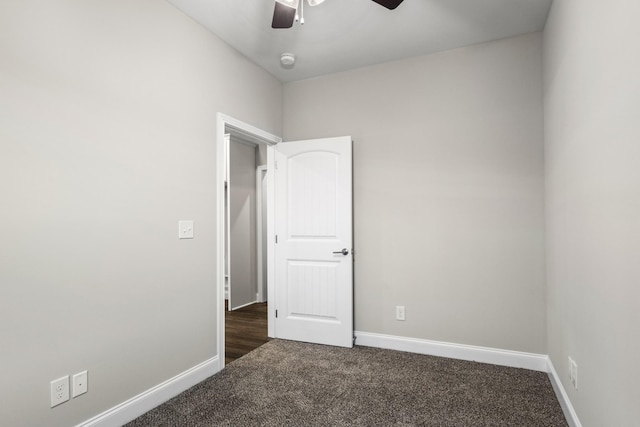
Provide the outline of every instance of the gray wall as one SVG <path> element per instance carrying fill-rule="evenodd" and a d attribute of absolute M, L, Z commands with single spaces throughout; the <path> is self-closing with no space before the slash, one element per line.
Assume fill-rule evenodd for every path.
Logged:
<path fill-rule="evenodd" d="M 1 418 L 9 426 L 67 426 L 81 422 L 217 354 L 215 290 L 215 114 L 220 111 L 290 140 L 350 134 L 355 138 L 356 329 L 364 331 L 550 354 L 584 426 L 633 425 L 637 418 L 640 319 L 638 313 L 640 268 L 634 255 L 640 252 L 639 93 L 640 60 L 637 46 L 640 3 L 618 0 L 607 3 L 555 0 L 544 36 L 544 89 L 542 85 L 542 39 L 534 34 L 298 82 L 283 85 L 166 3 L 151 0 L 73 1 L 4 0 L 0 4 L 0 268 Z M 89 369 L 89 394 L 50 410 L 49 380 Z M 543 198 L 543 127 L 546 159 L 547 288 L 545 284 Z M 178 219 L 195 219 L 196 239 L 179 241 L 176 236 Z M 570 354 L 579 364 L 579 391 L 573 391 L 567 380 L 566 359 Z M 407 306 L 407 322 L 393 321 L 395 304 Z"/>
<path fill-rule="evenodd" d="M 222 112 L 276 134 L 281 134 L 281 84 L 168 4 L 157 0 L 61 1 L 3 0 L 0 4 L 0 322 L 1 363 L 0 420 L 7 426 L 73 426 L 217 355 L 215 153 L 216 112 Z M 89 369 L 89 393 L 53 409 L 49 409 L 49 380 Z M 195 220 L 195 240 L 177 240 L 177 220 Z"/>
<path fill-rule="evenodd" d="M 640 2 L 617 0 L 602 2 L 574 0 L 555 0 L 547 24 L 544 41 L 544 72 L 547 248 L 548 282 L 548 350 L 552 361 L 584 426 L 637 426 L 639 417 L 640 338 L 640 166 L 640 28 L 636 20 L 640 14 Z M 578 364 L 578 390 L 574 391 L 568 380 L 567 356 L 572 357 Z"/>
<path fill-rule="evenodd" d="M 256 147 L 236 141 L 232 134 L 229 153 L 230 157 L 229 177 L 230 200 L 230 272 L 229 279 L 231 308 L 236 308 L 256 301 L 257 285 L 257 269 L 256 206 L 257 202 L 256 185 Z"/>
<path fill-rule="evenodd" d="M 355 302 L 356 330 L 546 354 L 544 262 L 542 98 L 541 34 L 537 33 L 423 57 L 418 57 L 284 85 L 284 138 L 289 140 L 346 135 L 354 137 L 355 275 Z M 406 322 L 394 321 L 395 305 L 406 305 Z"/>
<path fill-rule="evenodd" d="M 256 148 L 256 167 L 259 166 L 266 165 L 267 163 L 267 145 L 265 144 L 258 144 Z"/>

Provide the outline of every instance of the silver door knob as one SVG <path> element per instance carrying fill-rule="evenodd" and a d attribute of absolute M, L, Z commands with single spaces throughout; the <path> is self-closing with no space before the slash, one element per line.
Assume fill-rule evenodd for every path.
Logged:
<path fill-rule="evenodd" d="M 349 254 L 349 250 L 345 248 L 344 248 L 340 251 L 336 251 L 332 253 L 335 254 L 341 254 L 345 256 Z"/>

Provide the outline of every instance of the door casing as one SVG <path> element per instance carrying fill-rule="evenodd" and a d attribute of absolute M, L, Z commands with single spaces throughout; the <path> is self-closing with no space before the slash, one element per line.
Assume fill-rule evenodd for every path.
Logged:
<path fill-rule="evenodd" d="M 257 264 L 258 302 L 266 302 L 267 298 L 268 292 L 265 288 L 266 279 L 263 262 L 265 252 L 263 249 L 266 243 L 268 249 L 268 239 L 265 243 L 266 236 L 264 239 L 262 233 L 267 231 L 263 229 L 263 222 L 266 222 L 266 211 L 263 216 L 263 205 L 267 205 L 267 201 L 264 196 L 267 183 L 267 166 L 263 165 L 256 168 L 256 190 L 257 194 L 256 207 L 256 225 L 257 237 L 256 241 L 257 249 Z M 266 250 L 267 255 L 270 251 Z"/>
<path fill-rule="evenodd" d="M 224 235 L 225 231 L 225 184 L 227 169 L 227 153 L 225 147 L 225 133 L 234 134 L 243 139 L 258 144 L 267 144 L 267 169 L 273 170 L 275 158 L 272 145 L 282 142 L 282 138 L 219 112 L 217 116 L 216 141 L 216 208 L 217 216 L 216 220 L 217 240 L 216 244 L 217 250 L 216 265 L 217 269 L 216 288 L 218 314 L 217 323 L 217 341 L 219 370 L 225 366 L 225 256 L 226 248 Z M 273 242 L 275 238 L 273 231 L 273 222 L 275 215 L 275 207 L 272 199 L 274 195 L 274 186 L 272 174 L 267 174 L 267 236 L 268 242 Z M 272 251 L 268 251 L 267 261 L 268 267 L 268 275 L 267 279 L 269 295 L 274 295 L 273 285 L 274 263 Z M 268 319 L 273 319 L 275 315 L 275 309 L 271 303 L 268 307 Z M 274 336 L 273 322 L 268 322 L 268 333 L 270 337 Z"/>

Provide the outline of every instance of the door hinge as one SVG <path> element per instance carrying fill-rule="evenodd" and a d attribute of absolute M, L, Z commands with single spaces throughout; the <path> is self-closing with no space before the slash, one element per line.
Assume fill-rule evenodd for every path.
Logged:
<path fill-rule="evenodd" d="M 275 242 L 277 245 L 278 241 L 278 235 L 275 235 Z"/>
<path fill-rule="evenodd" d="M 275 317 L 278 318 L 278 311 L 276 308 L 275 313 Z"/>

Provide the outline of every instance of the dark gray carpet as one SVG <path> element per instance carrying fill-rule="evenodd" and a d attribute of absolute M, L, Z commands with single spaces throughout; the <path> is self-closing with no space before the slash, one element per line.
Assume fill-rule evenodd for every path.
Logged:
<path fill-rule="evenodd" d="M 547 375 L 539 372 L 365 347 L 347 349 L 279 340 L 273 340 L 230 364 L 222 371 L 130 423 L 128 427 L 151 426 L 447 426 L 567 426 L 566 422 Z"/>

